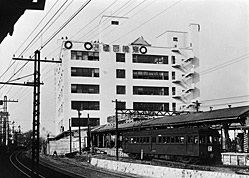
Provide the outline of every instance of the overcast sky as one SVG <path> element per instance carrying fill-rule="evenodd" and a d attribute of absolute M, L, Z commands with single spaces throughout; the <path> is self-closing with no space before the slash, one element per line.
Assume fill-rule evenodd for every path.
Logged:
<path fill-rule="evenodd" d="M 134 0 L 92 0 L 70 23 L 41 50 L 41 54 L 42 58 L 53 58 L 58 59 L 60 53 L 61 41 L 61 37 L 67 37 L 71 40 L 82 41 L 86 41 L 97 40 L 100 29 L 105 40 L 109 43 L 129 44 L 141 35 L 151 44 L 156 44 L 156 37 L 167 30 L 189 31 L 188 24 L 193 23 L 200 24 L 201 30 L 199 34 L 200 46 L 201 104 L 201 110 L 207 110 L 211 105 L 215 109 L 227 107 L 228 104 L 235 106 L 249 105 L 249 83 L 248 79 L 249 73 L 249 39 L 248 34 L 249 22 L 249 1 L 244 0 Z M 20 54 L 26 57 L 33 55 L 34 51 L 44 45 L 49 38 L 86 2 L 82 0 L 66 1 L 47 0 L 44 11 L 37 11 L 27 10 L 15 25 L 13 36 L 8 36 L 0 45 L 0 77 L 12 62 L 12 57 L 14 53 L 17 58 Z M 20 101 L 17 103 L 8 103 L 8 110 L 10 114 L 10 120 L 15 122 L 20 125 L 23 131 L 30 130 L 32 125 L 33 89 L 31 87 L 5 86 L 0 86 L 0 99 L 7 95 L 8 99 L 14 99 Z M 54 103 L 53 99 L 54 95 L 53 84 L 53 64 L 42 64 L 42 80 L 44 84 L 41 88 L 41 127 L 45 127 L 46 131 L 53 132 L 54 126 Z M 104 15 L 108 15 L 124 17 L 120 21 L 120 25 L 114 29 L 106 28 L 105 18 L 100 19 Z M 5 75 L 0 78 L 0 81 L 7 81 L 25 62 L 20 61 L 15 63 Z M 34 73 L 33 72 L 33 65 L 30 61 L 13 79 Z M 60 7 L 62 7 L 55 17 L 50 22 L 47 27 L 43 29 L 44 26 Z M 32 81 L 32 77 L 28 77 L 14 82 L 21 82 Z M 38 39 L 28 47 L 28 45 L 39 32 Z M 114 107 L 112 103 L 110 102 L 110 107 Z M 34 34 L 30 33 L 35 29 Z M 44 21 L 40 22 L 44 17 Z M 36 30 L 35 28 L 40 23 Z"/>

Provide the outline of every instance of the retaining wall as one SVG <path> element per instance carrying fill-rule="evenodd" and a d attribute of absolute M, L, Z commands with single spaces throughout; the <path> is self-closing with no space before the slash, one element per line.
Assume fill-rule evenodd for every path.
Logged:
<path fill-rule="evenodd" d="M 106 160 L 102 159 L 92 158 L 91 160 L 91 164 L 95 166 L 110 170 L 119 171 L 125 173 L 137 174 L 138 175 L 156 178 L 248 178 L 249 176 L 245 175 L 232 174 L 228 173 L 217 172 L 205 171 L 192 170 L 182 169 L 173 168 L 148 165 L 143 164 L 131 163 L 116 161 Z"/>

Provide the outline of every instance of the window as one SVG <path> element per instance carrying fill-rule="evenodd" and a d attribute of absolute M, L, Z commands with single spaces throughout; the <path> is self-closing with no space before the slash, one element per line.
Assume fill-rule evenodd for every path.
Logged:
<path fill-rule="evenodd" d="M 117 102 L 117 109 L 126 109 L 126 102 Z"/>
<path fill-rule="evenodd" d="M 163 143 L 163 138 L 160 134 L 160 136 L 158 136 L 158 143 Z"/>
<path fill-rule="evenodd" d="M 177 37 L 173 37 L 173 41 L 176 42 L 178 42 L 178 38 Z"/>
<path fill-rule="evenodd" d="M 116 69 L 116 78 L 125 78 L 125 70 L 123 69 Z"/>
<path fill-rule="evenodd" d="M 116 62 L 125 62 L 125 54 L 123 53 L 116 53 Z"/>
<path fill-rule="evenodd" d="M 133 102 L 133 109 L 136 110 L 142 110 L 157 111 L 169 111 L 169 103 L 157 103 L 141 102 Z"/>
<path fill-rule="evenodd" d="M 98 101 L 71 101 L 71 109 L 74 110 L 100 110 L 100 102 Z"/>
<path fill-rule="evenodd" d="M 185 137 L 184 136 L 180 136 L 180 143 L 184 143 L 185 139 Z"/>
<path fill-rule="evenodd" d="M 142 143 L 149 143 L 149 137 L 142 137 Z"/>
<path fill-rule="evenodd" d="M 176 103 L 172 103 L 172 111 L 176 111 Z"/>
<path fill-rule="evenodd" d="M 212 136 L 208 136 L 207 143 L 213 143 L 213 137 Z"/>
<path fill-rule="evenodd" d="M 77 84 L 72 84 L 71 87 L 71 93 L 80 93 L 95 94 L 99 94 L 99 85 L 93 85 Z"/>
<path fill-rule="evenodd" d="M 84 68 L 72 67 L 71 70 L 71 76 L 76 77 L 99 77 L 99 69 L 97 68 Z"/>
<path fill-rule="evenodd" d="M 82 60 L 95 61 L 99 61 L 99 52 L 83 51 L 78 51 L 72 50 L 71 53 L 71 59 L 74 60 Z"/>
<path fill-rule="evenodd" d="M 169 72 L 167 71 L 147 71 L 137 70 L 133 70 L 133 79 L 143 79 L 158 80 L 169 80 Z"/>
<path fill-rule="evenodd" d="M 126 92 L 126 88 L 127 87 L 118 85 L 116 86 L 116 90 L 117 92 L 115 93 L 120 94 L 125 94 Z"/>
<path fill-rule="evenodd" d="M 175 137 L 175 142 L 178 143 L 180 143 L 180 137 L 178 136 Z"/>
<path fill-rule="evenodd" d="M 172 136 L 170 138 L 170 143 L 175 143 L 175 138 L 176 137 Z"/>
<path fill-rule="evenodd" d="M 172 80 L 175 80 L 176 78 L 175 73 L 176 72 L 172 71 Z"/>
<path fill-rule="evenodd" d="M 176 88 L 174 87 L 172 87 L 172 95 L 176 95 Z"/>
<path fill-rule="evenodd" d="M 72 127 L 76 127 L 80 125 L 81 126 L 88 126 L 88 118 L 79 118 L 81 119 L 77 118 L 71 118 L 72 126 Z M 100 118 L 91 118 L 90 116 L 89 121 L 89 125 L 92 126 L 98 126 L 100 123 Z"/>
<path fill-rule="evenodd" d="M 169 88 L 167 87 L 151 87 L 137 86 L 133 86 L 133 94 L 136 95 L 169 95 Z"/>
<path fill-rule="evenodd" d="M 168 64 L 168 56 L 152 55 L 145 55 L 137 54 L 133 54 L 133 63 L 145 63 L 149 64 L 147 63 L 152 64 Z"/>
<path fill-rule="evenodd" d="M 171 64 L 175 64 L 176 63 L 176 59 L 175 56 L 171 56 Z"/>
<path fill-rule="evenodd" d="M 201 144 L 205 144 L 206 142 L 206 136 L 200 136 L 200 141 L 199 139 L 200 143 Z"/>

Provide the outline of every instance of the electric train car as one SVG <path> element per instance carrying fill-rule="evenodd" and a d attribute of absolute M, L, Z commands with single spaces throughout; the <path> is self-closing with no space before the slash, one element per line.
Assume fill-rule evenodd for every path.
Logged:
<path fill-rule="evenodd" d="M 154 130 L 135 131 L 127 132 L 123 133 L 123 152 L 134 158 L 140 158 L 142 151 L 143 157 L 154 158 L 158 158 L 165 159 L 174 160 L 191 163 L 196 162 L 211 162 L 215 162 L 220 161 L 221 149 L 221 145 L 219 141 L 219 134 L 217 130 L 206 128 L 184 128 L 180 129 L 176 129 Z"/>

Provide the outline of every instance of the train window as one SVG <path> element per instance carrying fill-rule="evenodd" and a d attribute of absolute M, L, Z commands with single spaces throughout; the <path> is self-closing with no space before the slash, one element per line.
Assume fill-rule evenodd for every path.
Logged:
<path fill-rule="evenodd" d="M 215 143 L 219 143 L 219 137 L 213 137 L 213 142 Z"/>
<path fill-rule="evenodd" d="M 151 142 L 148 140 L 150 140 L 149 137 L 146 137 L 147 143 Z"/>
<path fill-rule="evenodd" d="M 206 143 L 206 137 L 204 136 L 200 136 L 200 141 L 199 139 L 200 144 L 202 144 Z"/>
<path fill-rule="evenodd" d="M 174 136 L 171 136 L 170 138 L 170 142 L 173 143 L 175 142 L 175 140 Z"/>
<path fill-rule="evenodd" d="M 169 143 L 170 143 L 170 139 L 169 135 L 166 139 L 166 142 Z"/>
<path fill-rule="evenodd" d="M 185 137 L 184 136 L 180 136 L 180 143 L 184 143 Z"/>
<path fill-rule="evenodd" d="M 151 142 L 155 143 L 156 141 L 156 137 L 151 137 Z"/>
<path fill-rule="evenodd" d="M 207 144 L 208 143 L 212 143 L 213 141 L 212 136 L 208 136 Z"/>
<path fill-rule="evenodd" d="M 143 143 L 149 143 L 149 137 L 143 137 Z"/>
<path fill-rule="evenodd" d="M 198 144 L 198 136 L 194 136 L 194 144 Z"/>
<path fill-rule="evenodd" d="M 135 140 L 132 136 L 130 139 L 130 143 L 135 143 Z"/>
<path fill-rule="evenodd" d="M 193 143 L 193 136 L 188 136 L 188 143 Z"/>
<path fill-rule="evenodd" d="M 163 140 L 162 136 L 158 136 L 158 143 L 162 143 L 163 141 Z"/>
<path fill-rule="evenodd" d="M 167 139 L 166 138 L 168 137 L 163 137 L 163 143 L 167 143 Z"/>
<path fill-rule="evenodd" d="M 141 136 L 139 139 L 139 143 L 143 143 L 143 138 Z"/>
<path fill-rule="evenodd" d="M 180 137 L 178 136 L 175 137 L 175 142 L 178 143 L 180 142 Z"/>

